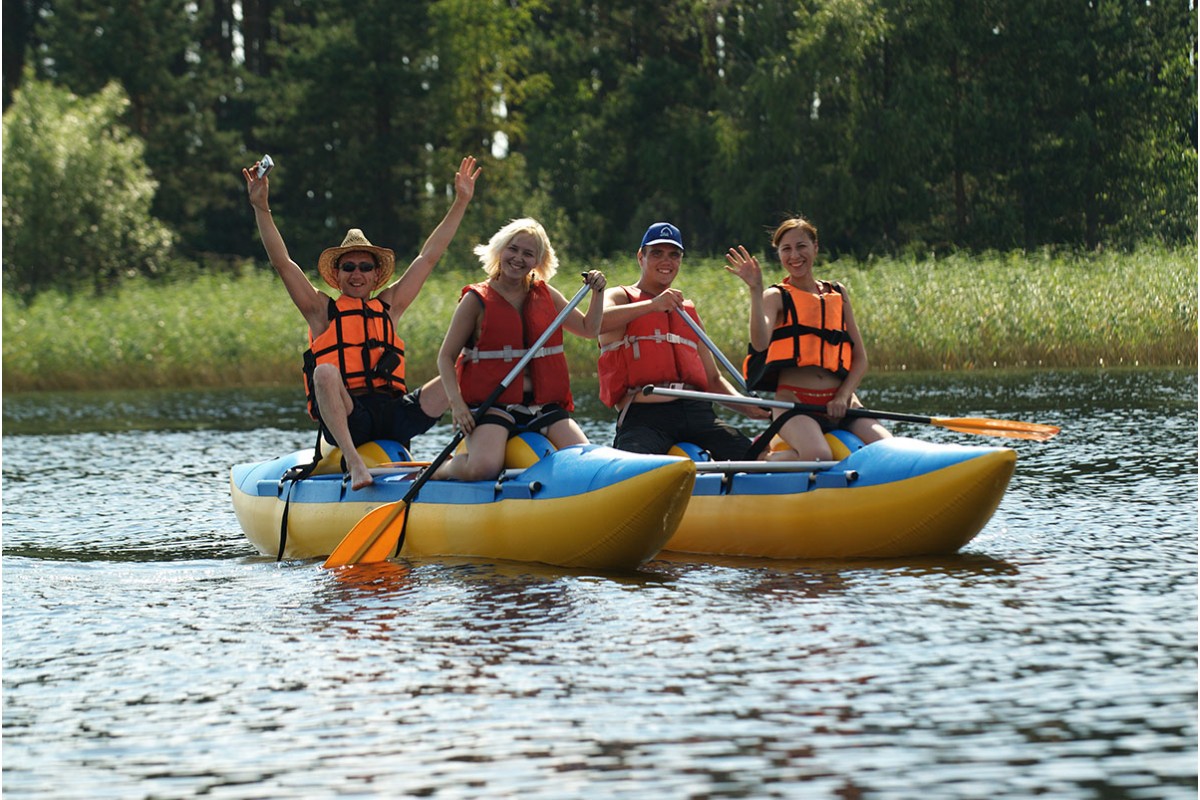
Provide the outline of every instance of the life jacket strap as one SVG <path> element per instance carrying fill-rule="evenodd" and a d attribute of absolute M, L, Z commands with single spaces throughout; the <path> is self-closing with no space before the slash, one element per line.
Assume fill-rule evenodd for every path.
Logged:
<path fill-rule="evenodd" d="M 520 349 L 505 345 L 501 350 L 480 350 L 476 348 L 463 348 L 462 353 L 464 359 L 472 363 L 477 363 L 482 360 L 502 359 L 506 362 L 518 361 L 528 353 L 528 349 Z M 535 351 L 532 358 L 541 358 L 564 353 L 564 345 L 556 345 L 554 346 L 544 346 Z"/>
<path fill-rule="evenodd" d="M 640 348 L 638 343 L 642 341 L 649 341 L 687 346 L 698 350 L 698 343 L 693 340 L 673 332 L 663 332 L 657 329 L 654 334 L 641 336 L 629 335 L 601 347 L 599 352 L 604 353 L 624 347 L 631 347 L 634 351 L 634 358 L 640 358 Z"/>

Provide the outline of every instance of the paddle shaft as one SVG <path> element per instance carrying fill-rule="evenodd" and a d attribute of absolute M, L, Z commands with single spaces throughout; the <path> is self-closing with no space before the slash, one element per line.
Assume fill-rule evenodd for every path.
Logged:
<path fill-rule="evenodd" d="M 539 350 L 561 325 L 589 291 L 591 287 L 585 283 L 576 294 L 552 321 L 500 383 L 472 414 L 477 424 L 486 412 L 491 408 L 516 377 L 520 375 Z M 396 505 L 392 512 L 360 546 L 348 563 L 357 563 L 365 553 L 406 508 L 436 471 L 450 456 L 466 434 L 461 429 L 456 431 L 450 442 L 418 476 L 403 497 Z M 396 547 L 397 553 L 403 544 L 404 528 Z"/>
<path fill-rule="evenodd" d="M 1060 429 L 1056 426 L 1016 421 L 979 418 L 947 418 L 856 408 L 846 410 L 847 417 L 885 419 L 938 426 L 961 432 L 1031 439 L 1044 441 L 1058 434 Z M 815 413 L 825 413 L 826 406 L 766 399 L 751 396 L 742 398 L 738 401 L 743 404 Z M 715 402 L 727 402 L 727 395 L 648 386 L 643 389 L 644 393 Z"/>
<path fill-rule="evenodd" d="M 737 387 L 743 392 L 749 391 L 741 373 L 727 358 L 695 320 L 682 308 L 677 312 L 692 329 L 714 356 L 725 368 L 732 378 Z M 720 402 L 730 402 L 728 397 Z"/>
<path fill-rule="evenodd" d="M 826 412 L 826 406 L 760 398 L 752 396 L 735 399 L 740 404 L 782 409 L 794 409 L 807 412 L 822 413 Z M 715 402 L 730 402 L 730 396 L 721 394 L 687 390 L 678 390 L 647 385 L 642 391 L 646 394 L 658 394 L 686 399 L 704 400 Z M 891 412 L 879 412 L 856 408 L 848 408 L 845 416 L 854 417 L 883 418 L 902 421 L 931 423 L 934 418 Z"/>

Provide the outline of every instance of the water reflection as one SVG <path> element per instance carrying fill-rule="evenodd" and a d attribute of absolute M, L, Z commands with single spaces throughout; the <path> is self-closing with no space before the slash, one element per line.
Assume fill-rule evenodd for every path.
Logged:
<path fill-rule="evenodd" d="M 249 549 L 229 508 L 228 465 L 307 446 L 311 433 L 294 393 L 152 393 L 92 400 L 55 399 L 43 412 L 19 396 L 4 404 L 4 793 L 16 797 L 332 796 L 929 797 L 1196 797 L 1196 376 L 1192 371 L 1132 373 L 872 377 L 865 399 L 874 407 L 938 415 L 1002 417 L 1060 424 L 1064 433 L 1050 443 L 1016 442 L 1018 470 L 991 524 L 958 556 L 925 559 L 791 562 L 664 554 L 633 574 L 603 575 L 531 565 L 445 559 L 381 564 L 344 571 L 323 571 L 317 561 L 276 562 Z M 996 441 L 910 425 L 896 431 L 959 444 Z M 584 411 L 589 436 L 612 436 L 608 412 Z M 450 435 L 441 425 L 418 447 L 438 452 Z"/>
<path fill-rule="evenodd" d="M 411 569 L 407 563 L 388 561 L 356 565 L 352 567 L 328 570 L 339 601 L 344 602 L 353 598 L 366 596 L 372 598 L 391 599 L 401 597 L 404 591 L 412 586 Z"/>

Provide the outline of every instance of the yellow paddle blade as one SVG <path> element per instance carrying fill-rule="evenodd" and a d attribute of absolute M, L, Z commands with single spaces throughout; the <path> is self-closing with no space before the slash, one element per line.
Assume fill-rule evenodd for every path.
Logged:
<path fill-rule="evenodd" d="M 361 518 L 337 546 L 324 563 L 325 569 L 360 563 L 373 563 L 387 560 L 393 553 L 404 525 L 408 504 L 402 500 L 383 505 L 369 512 Z"/>
<path fill-rule="evenodd" d="M 1057 426 L 1017 421 L 982 418 L 935 418 L 929 420 L 931 424 L 959 432 L 1040 441 L 1046 441 L 1054 437 L 1061 431 Z"/>

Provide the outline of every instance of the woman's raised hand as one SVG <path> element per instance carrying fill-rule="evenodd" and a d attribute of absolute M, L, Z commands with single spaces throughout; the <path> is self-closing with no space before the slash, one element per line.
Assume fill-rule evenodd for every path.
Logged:
<path fill-rule="evenodd" d="M 761 268 L 756 258 L 750 254 L 744 246 L 739 245 L 735 248 L 730 248 L 726 255 L 727 266 L 725 267 L 726 271 L 736 275 L 752 289 L 762 290 L 763 282 Z"/>

